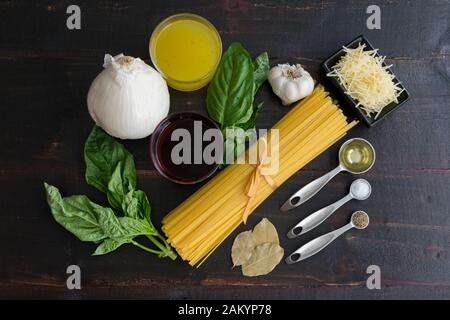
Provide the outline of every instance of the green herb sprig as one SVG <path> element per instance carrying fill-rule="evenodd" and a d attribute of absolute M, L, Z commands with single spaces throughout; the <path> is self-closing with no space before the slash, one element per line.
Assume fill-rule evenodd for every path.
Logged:
<path fill-rule="evenodd" d="M 112 208 L 103 207 L 91 201 L 84 195 L 75 195 L 63 198 L 57 188 L 45 183 L 45 187 L 47 195 L 47 200 L 54 218 L 58 223 L 82 241 L 94 242 L 98 245 L 93 255 L 102 255 L 112 252 L 124 244 L 131 244 L 144 250 L 162 257 L 177 258 L 175 253 L 165 239 L 157 230 L 151 222 L 151 206 L 145 193 L 141 190 L 136 190 L 136 171 L 133 156 L 118 142 L 95 125 L 85 144 L 84 155 L 86 166 L 85 178 L 87 183 L 106 194 L 108 201 Z M 155 247 L 149 248 L 134 239 L 139 236 L 146 236 Z"/>
<path fill-rule="evenodd" d="M 219 124 L 225 139 L 224 146 L 225 151 L 224 154 L 227 160 L 227 153 L 234 152 L 234 159 L 239 155 L 237 152 L 239 144 L 245 143 L 245 141 L 236 141 L 235 135 L 231 134 L 227 136 L 226 131 L 233 132 L 233 130 L 240 129 L 247 130 L 255 127 L 256 116 L 262 107 L 262 103 L 254 105 L 254 97 L 256 93 L 266 79 L 269 69 L 269 59 L 266 52 L 262 53 L 253 61 L 250 55 L 242 45 L 238 43 L 232 43 L 226 51 L 223 56 L 213 79 L 208 87 L 206 100 L 207 110 L 210 117 Z"/>

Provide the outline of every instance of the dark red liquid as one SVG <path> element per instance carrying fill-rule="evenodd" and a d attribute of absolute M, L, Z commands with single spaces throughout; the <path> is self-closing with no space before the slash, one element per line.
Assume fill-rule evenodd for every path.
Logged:
<path fill-rule="evenodd" d="M 201 160 L 200 164 L 195 163 L 194 139 L 197 139 L 197 143 L 201 143 L 201 150 L 202 154 L 205 147 L 211 143 L 211 141 L 202 141 L 203 134 L 207 129 L 216 128 L 210 120 L 198 114 L 185 112 L 187 113 L 176 114 L 170 117 L 160 125 L 159 131 L 152 134 L 158 134 L 155 145 L 152 148 L 156 155 L 156 161 L 155 165 L 159 167 L 160 171 L 169 178 L 177 182 L 184 183 L 191 183 L 199 181 L 211 175 L 217 168 L 218 164 L 206 164 L 203 160 L 202 155 L 197 155 Z M 190 154 L 190 164 L 183 163 L 181 164 L 175 164 L 171 159 L 172 149 L 181 141 L 172 141 L 172 132 L 177 129 L 186 129 L 190 134 Z M 194 121 L 201 121 L 201 137 L 194 135 Z"/>

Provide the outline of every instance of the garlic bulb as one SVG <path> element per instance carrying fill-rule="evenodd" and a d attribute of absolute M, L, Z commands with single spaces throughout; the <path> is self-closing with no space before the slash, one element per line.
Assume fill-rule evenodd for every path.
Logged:
<path fill-rule="evenodd" d="M 304 70 L 300 64 L 293 65 L 285 64 L 281 64 L 274 67 L 269 71 L 268 80 L 274 93 L 281 98 L 283 105 L 288 105 L 305 97 L 312 93 L 314 86 L 314 80 L 306 70 Z"/>
<path fill-rule="evenodd" d="M 170 101 L 168 88 L 165 81 L 159 73 L 140 59 L 127 56 L 121 54 L 114 57 L 106 53 L 104 60 L 104 69 L 94 80 L 90 87 L 87 99 L 88 109 L 92 119 L 110 135 L 122 139 L 136 139 L 143 138 L 151 134 L 159 122 L 168 115 Z"/>

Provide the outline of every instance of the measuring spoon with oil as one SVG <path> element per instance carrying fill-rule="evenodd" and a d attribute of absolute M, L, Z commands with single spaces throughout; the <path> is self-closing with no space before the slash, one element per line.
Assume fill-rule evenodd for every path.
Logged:
<path fill-rule="evenodd" d="M 352 214 L 350 222 L 346 225 L 338 229 L 318 237 L 312 240 L 305 244 L 288 256 L 285 260 L 287 264 L 293 264 L 308 258 L 316 254 L 326 247 L 337 238 L 344 233 L 349 230 L 353 228 L 359 229 L 361 230 L 366 228 L 369 224 L 369 217 L 367 213 L 363 211 L 357 211 Z"/>
<path fill-rule="evenodd" d="M 346 171 L 355 174 L 361 174 L 366 172 L 371 169 L 375 161 L 375 149 L 367 140 L 360 138 L 355 138 L 348 140 L 340 147 L 339 154 L 339 164 L 336 168 L 306 185 L 294 194 L 284 203 L 280 209 L 281 211 L 285 212 L 297 207 L 313 197 L 317 193 L 335 176 L 342 171 Z"/>
<path fill-rule="evenodd" d="M 367 180 L 363 179 L 357 179 L 352 182 L 349 192 L 346 196 L 339 200 L 311 214 L 302 220 L 287 233 L 287 237 L 291 239 L 299 236 L 306 233 L 319 225 L 323 222 L 329 217 L 338 209 L 342 206 L 349 201 L 353 199 L 360 200 L 365 200 L 370 197 L 371 191 L 371 185 Z"/>

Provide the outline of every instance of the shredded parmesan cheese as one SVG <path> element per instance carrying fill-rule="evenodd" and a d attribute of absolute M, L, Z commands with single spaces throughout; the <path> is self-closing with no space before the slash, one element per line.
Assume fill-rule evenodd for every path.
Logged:
<path fill-rule="evenodd" d="M 372 50 L 365 50 L 365 44 L 359 44 L 358 48 L 352 49 L 344 47 L 345 54 L 326 76 L 335 77 L 345 89 L 345 93 L 349 95 L 358 102 L 357 107 L 361 108 L 370 118 L 370 114 L 375 113 L 375 120 L 384 108 L 392 102 L 398 103 L 398 98 L 403 90 L 398 83 L 394 83 L 394 76 L 387 70 L 393 65 L 383 66 L 384 59 L 386 58 L 377 54 L 378 49 Z"/>

